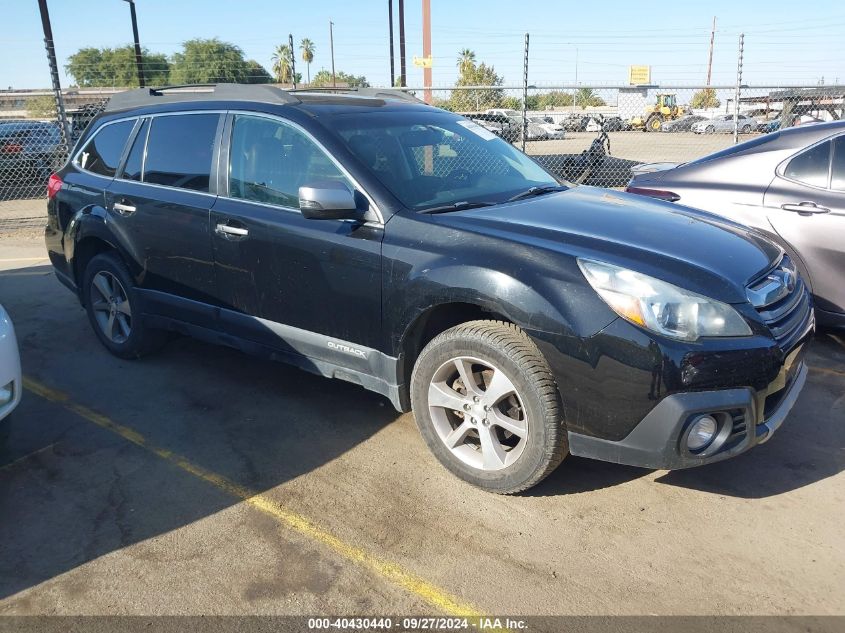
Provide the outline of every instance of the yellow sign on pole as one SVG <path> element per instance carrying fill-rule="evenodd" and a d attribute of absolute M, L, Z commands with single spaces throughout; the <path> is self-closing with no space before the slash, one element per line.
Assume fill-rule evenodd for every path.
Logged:
<path fill-rule="evenodd" d="M 414 56 L 413 61 L 414 66 L 424 68 L 432 68 L 432 57 L 430 56 L 426 57 L 422 57 Z"/>
<path fill-rule="evenodd" d="M 631 65 L 629 68 L 629 85 L 645 85 L 651 83 L 650 70 L 650 66 L 644 65 Z"/>

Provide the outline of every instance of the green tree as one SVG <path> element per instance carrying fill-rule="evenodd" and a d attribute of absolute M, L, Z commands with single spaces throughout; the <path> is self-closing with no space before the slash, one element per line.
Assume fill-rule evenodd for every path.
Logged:
<path fill-rule="evenodd" d="M 575 98 L 575 104 L 585 109 L 588 107 L 597 107 L 606 105 L 605 101 L 590 88 L 582 88 L 577 91 Z"/>
<path fill-rule="evenodd" d="M 695 109 L 718 108 L 721 104 L 720 100 L 717 98 L 715 89 L 711 88 L 706 88 L 695 92 L 690 102 L 690 107 Z"/>
<path fill-rule="evenodd" d="M 292 67 L 293 53 L 287 44 L 277 46 L 272 57 L 272 69 L 277 82 L 285 84 L 291 83 L 292 77 Z"/>
<path fill-rule="evenodd" d="M 89 47 L 80 49 L 69 57 L 65 69 L 68 74 L 72 76 L 79 87 L 99 87 L 103 86 L 138 87 L 138 83 L 135 53 L 133 45 L 127 45 L 116 48 L 101 48 Z M 170 66 L 165 54 L 151 53 L 146 49 L 142 49 L 141 59 L 145 82 L 150 85 L 164 85 L 169 82 Z"/>
<path fill-rule="evenodd" d="M 455 84 L 456 87 L 469 86 L 485 86 L 490 88 L 454 90 L 449 99 L 449 109 L 453 111 L 479 111 L 491 108 L 500 107 L 504 98 L 504 90 L 495 87 L 502 85 L 503 79 L 496 74 L 493 66 L 488 66 L 483 62 L 471 68 L 467 67 L 465 71 L 461 73 Z"/>
<path fill-rule="evenodd" d="M 356 76 L 340 71 L 335 72 L 336 79 L 336 83 L 341 86 L 356 87 L 369 87 L 369 84 L 365 76 Z M 315 74 L 312 85 L 316 87 L 332 87 L 332 72 L 324 69 Z"/>
<path fill-rule="evenodd" d="M 57 114 L 55 98 L 51 95 L 42 95 L 28 100 L 26 104 L 27 113 L 30 118 L 45 119 L 55 119 Z"/>
<path fill-rule="evenodd" d="M 255 60 L 247 60 L 248 76 L 248 81 L 245 83 L 257 84 L 272 83 L 273 78 L 265 68 Z"/>
<path fill-rule="evenodd" d="M 315 44 L 308 38 L 302 39 L 300 44 L 301 58 L 306 63 L 307 69 L 307 77 L 309 86 L 311 82 L 310 73 L 310 65 L 313 61 L 316 48 Z"/>
<path fill-rule="evenodd" d="M 236 45 L 222 41 L 216 38 L 202 39 L 198 38 L 184 42 L 182 51 L 172 56 L 171 71 L 171 82 L 179 84 L 214 83 L 265 83 L 266 70 L 253 60 L 246 60 L 242 50 Z M 259 67 L 264 73 L 258 72 Z"/>
<path fill-rule="evenodd" d="M 471 72 L 475 68 L 476 62 L 476 56 L 473 50 L 465 48 L 460 51 L 457 60 L 457 66 L 461 75 Z"/>

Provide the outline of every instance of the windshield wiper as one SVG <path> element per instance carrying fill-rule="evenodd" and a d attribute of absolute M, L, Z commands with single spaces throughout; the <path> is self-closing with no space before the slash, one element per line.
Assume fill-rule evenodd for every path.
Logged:
<path fill-rule="evenodd" d="M 553 192 L 564 191 L 568 189 L 568 187 L 561 185 L 549 185 L 547 186 L 538 186 L 532 187 L 508 199 L 507 202 L 509 202 Z"/>
<path fill-rule="evenodd" d="M 474 202 L 464 201 L 451 204 L 432 207 L 421 210 L 420 213 L 430 214 L 445 213 L 483 207 L 493 206 L 494 203 L 478 201 Z"/>

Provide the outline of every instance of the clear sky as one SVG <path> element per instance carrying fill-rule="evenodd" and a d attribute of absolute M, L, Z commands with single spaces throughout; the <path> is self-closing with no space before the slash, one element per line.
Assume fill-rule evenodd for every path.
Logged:
<path fill-rule="evenodd" d="M 578 83 L 625 84 L 628 64 L 652 65 L 652 80 L 666 85 L 704 83 L 711 19 L 718 16 L 712 83 L 729 85 L 735 81 L 738 33 L 745 32 L 745 84 L 792 84 L 845 82 L 845 3 L 840 0 L 817 0 L 813 2 L 728 0 L 652 3 L 617 0 L 567 2 L 524 0 L 432 0 L 433 85 L 446 87 L 455 81 L 457 52 L 464 47 L 474 50 L 478 60 L 492 64 L 508 85 L 521 84 L 524 32 L 531 33 L 529 82 L 538 86 L 574 82 L 577 62 Z M 197 37 L 217 37 L 236 44 L 269 70 L 273 48 L 293 32 L 295 43 L 307 36 L 317 44 L 312 73 L 330 66 L 328 22 L 333 20 L 336 69 L 365 77 L 374 85 L 389 84 L 387 0 L 136 0 L 141 43 L 152 51 L 170 54 L 180 49 L 180 42 Z M 128 4 L 120 0 L 48 0 L 60 67 L 70 54 L 85 46 L 118 46 L 132 41 Z M 0 87 L 31 88 L 50 86 L 37 0 L 6 0 L 3 4 L 2 57 L 0 61 Z M 406 0 L 406 32 L 409 86 L 422 85 L 422 71 L 411 64 L 414 55 L 421 55 L 421 1 Z M 398 20 L 398 0 L 394 0 L 394 20 Z M 398 25 L 395 37 L 398 75 Z M 72 83 L 62 72 L 63 87 Z M 298 60 L 297 71 L 305 69 Z"/>

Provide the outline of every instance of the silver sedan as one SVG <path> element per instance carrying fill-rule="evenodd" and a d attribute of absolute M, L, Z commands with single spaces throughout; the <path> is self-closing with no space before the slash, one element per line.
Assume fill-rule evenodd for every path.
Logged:
<path fill-rule="evenodd" d="M 734 115 L 723 115 L 718 117 L 697 122 L 691 128 L 693 132 L 701 134 L 722 133 L 732 133 L 734 130 Z M 758 124 L 755 118 L 740 114 L 737 118 L 738 131 L 742 133 L 748 133 L 754 131 Z"/>
<path fill-rule="evenodd" d="M 820 324 L 845 327 L 845 120 L 786 129 L 761 136 L 682 165 L 664 163 L 640 166 L 628 186 L 628 191 L 706 210 L 760 230 L 782 245 L 810 281 L 816 300 L 816 314 Z"/>

